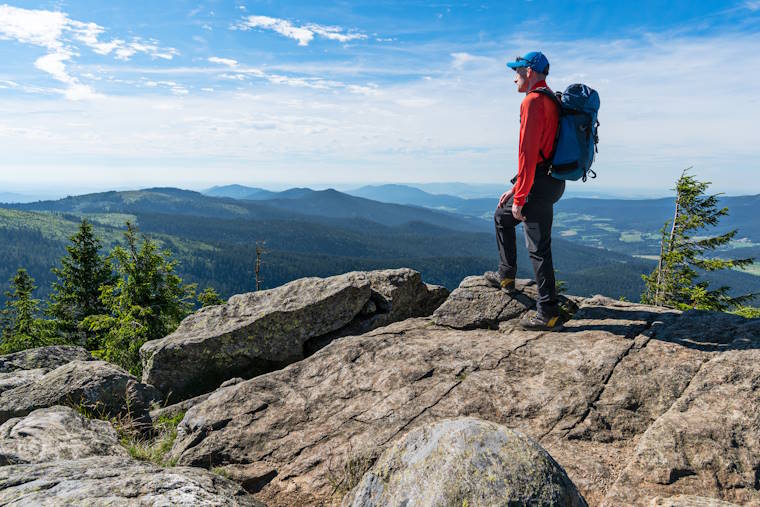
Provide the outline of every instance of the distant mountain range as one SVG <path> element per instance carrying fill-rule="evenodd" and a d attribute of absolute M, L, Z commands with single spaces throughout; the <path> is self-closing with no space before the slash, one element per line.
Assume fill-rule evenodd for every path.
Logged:
<path fill-rule="evenodd" d="M 645 255 L 654 255 L 658 253 L 660 238 L 659 232 L 666 221 L 672 219 L 675 198 L 644 199 L 616 199 L 582 198 L 565 196 L 556 204 L 554 228 L 556 235 L 590 246 L 599 247 L 626 253 Z M 362 187 L 346 192 L 354 196 L 375 201 L 408 206 L 416 206 L 482 220 L 488 223 L 489 230 L 498 195 L 487 198 L 466 199 L 454 195 L 430 193 L 409 185 L 380 185 Z M 737 242 L 732 243 L 732 248 L 752 249 L 756 246 L 760 248 L 760 222 L 756 218 L 760 204 L 760 195 L 745 196 L 719 197 L 719 205 L 729 208 L 729 214 L 709 234 L 726 232 L 732 229 L 738 229 Z M 212 189 L 216 195 L 233 196 L 250 196 L 236 198 L 261 200 L 268 199 L 279 200 L 302 196 L 312 191 L 300 188 L 277 192 L 237 185 Z M 745 250 L 754 254 L 755 250 Z"/>
<path fill-rule="evenodd" d="M 212 218 L 261 220 L 294 219 L 309 221 L 349 220 L 362 219 L 388 226 L 397 226 L 413 222 L 422 222 L 449 229 L 465 231 L 485 231 L 491 229 L 482 221 L 455 214 L 431 210 L 422 207 L 401 205 L 380 202 L 348 195 L 331 189 L 319 191 L 307 189 L 293 189 L 282 192 L 271 192 L 269 198 L 247 199 L 209 196 L 197 192 L 172 188 L 151 188 L 137 191 L 108 192 L 69 197 L 59 200 L 5 205 L 10 209 L 67 213 L 153 213 L 200 216 Z M 239 193 L 242 188 L 235 188 L 232 193 Z"/>
<path fill-rule="evenodd" d="M 214 287 L 226 296 L 250 290 L 254 285 L 253 266 L 257 244 L 265 247 L 262 275 L 265 287 L 273 287 L 302 276 L 325 276 L 347 271 L 407 266 L 420 270 L 427 281 L 454 288 L 465 276 L 496 268 L 497 255 L 491 218 L 495 199 L 465 199 L 449 195 L 436 195 L 403 186 L 364 187 L 351 195 L 330 189 L 321 191 L 299 188 L 276 192 L 254 187 L 230 186 L 210 188 L 206 194 L 173 188 L 160 188 L 81 195 L 50 201 L 0 206 L 0 283 L 6 281 L 18 267 L 25 266 L 38 281 L 43 295 L 52 280 L 50 270 L 65 252 L 66 238 L 74 232 L 82 216 L 95 223 L 98 235 L 110 246 L 119 240 L 126 220 L 135 221 L 141 230 L 175 253 L 180 262 L 179 273 L 188 281 Z M 553 242 L 557 278 L 566 282 L 568 293 L 587 295 L 598 293 L 637 300 L 644 286 L 639 275 L 652 271 L 653 260 L 629 256 L 639 252 L 630 245 L 647 245 L 650 238 L 635 238 L 619 228 L 657 223 L 660 214 L 668 209 L 667 199 L 657 203 L 567 199 L 558 213 Z M 742 272 L 722 273 L 719 282 L 732 286 L 737 293 L 760 289 L 760 278 Z M 531 277 L 530 265 L 520 239 L 519 276 Z M 735 201 L 737 218 L 747 216 L 752 205 L 752 197 Z M 614 240 L 623 246 L 614 250 L 595 247 Z M 399 202 L 378 202 L 380 198 Z"/>

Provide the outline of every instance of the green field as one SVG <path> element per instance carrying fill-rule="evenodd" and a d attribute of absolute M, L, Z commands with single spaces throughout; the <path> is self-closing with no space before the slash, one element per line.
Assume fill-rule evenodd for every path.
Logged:
<path fill-rule="evenodd" d="M 625 243 L 640 242 L 643 240 L 641 232 L 635 231 L 627 231 L 620 234 L 620 241 Z"/>
<path fill-rule="evenodd" d="M 737 268 L 738 271 L 741 271 L 745 273 L 751 274 L 756 276 L 760 276 L 760 263 L 755 263 L 755 264 L 748 266 L 744 268 Z"/>

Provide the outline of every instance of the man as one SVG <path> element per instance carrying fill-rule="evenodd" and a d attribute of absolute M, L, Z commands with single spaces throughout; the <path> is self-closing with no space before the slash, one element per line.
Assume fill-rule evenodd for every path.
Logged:
<path fill-rule="evenodd" d="M 515 185 L 502 195 L 494 215 L 500 262 L 498 272 L 488 272 L 484 275 L 490 283 L 509 292 L 514 290 L 516 272 L 516 246 L 515 227 L 523 222 L 526 242 L 538 286 L 537 312 L 526 316 L 519 323 L 524 329 L 549 330 L 561 327 L 551 250 L 551 230 L 553 218 L 553 206 L 564 193 L 565 183 L 548 174 L 549 163 L 546 159 L 551 157 L 558 125 L 559 113 L 558 107 L 551 98 L 537 92 L 530 93 L 538 88 L 548 88 L 545 80 L 549 70 L 549 62 L 541 52 L 531 52 L 506 65 L 515 71 L 515 82 L 519 93 L 526 93 L 520 107 L 520 129 L 518 153 L 518 175 L 511 181 Z"/>

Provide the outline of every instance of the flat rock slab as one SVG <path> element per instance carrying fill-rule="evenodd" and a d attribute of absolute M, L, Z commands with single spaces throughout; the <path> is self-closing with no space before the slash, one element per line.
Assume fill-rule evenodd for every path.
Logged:
<path fill-rule="evenodd" d="M 49 371 L 75 360 L 83 361 L 94 360 L 89 352 L 82 347 L 70 346 L 49 346 L 30 349 L 11 354 L 0 356 L 0 374 L 14 372 L 22 370 L 31 370 L 40 369 Z"/>
<path fill-rule="evenodd" d="M 147 418 L 152 403 L 160 403 L 162 395 L 152 386 L 140 383 L 138 379 L 113 364 L 102 361 L 83 361 L 75 360 L 53 370 L 32 383 L 23 385 L 0 393 L 0 422 L 4 422 L 11 418 L 22 417 L 37 409 L 59 405 L 79 405 L 98 414 L 109 416 L 129 413 L 137 420 Z"/>
<path fill-rule="evenodd" d="M 7 373 L 0 373 L 0 393 L 12 389 L 26 385 L 31 384 L 46 374 L 49 370 L 40 368 L 39 369 L 19 370 Z"/>
<path fill-rule="evenodd" d="M 143 381 L 154 385 L 175 402 L 212 391 L 225 380 L 237 376 L 248 378 L 281 368 L 300 359 L 339 336 L 361 333 L 393 321 L 430 313 L 446 293 L 422 283 L 419 273 L 408 269 L 369 272 L 354 272 L 327 278 L 307 278 L 294 281 L 274 289 L 232 296 L 226 304 L 205 308 L 186 318 L 175 332 L 165 338 L 146 343 L 140 350 L 144 368 Z"/>
<path fill-rule="evenodd" d="M 40 379 L 48 372 L 72 361 L 89 361 L 94 359 L 88 351 L 81 347 L 71 346 L 50 346 L 30 349 L 11 354 L 0 356 L 0 393 L 19 387 L 31 384 Z"/>
<path fill-rule="evenodd" d="M 651 507 L 738 507 L 737 504 L 723 501 L 713 498 L 702 497 L 693 495 L 678 495 L 668 498 L 656 498 L 651 501 Z"/>
<path fill-rule="evenodd" d="M 374 465 L 344 500 L 344 507 L 361 507 L 408 506 L 431 507 L 443 505 L 514 505 L 583 507 L 587 505 L 563 470 L 539 444 L 519 433 L 497 424 L 469 417 L 445 420 L 413 429 L 384 452 Z"/>
<path fill-rule="evenodd" d="M 0 466 L 15 464 L 34 463 L 76 459 L 94 456 L 128 456 L 126 449 L 120 444 L 117 434 L 112 425 L 105 421 L 85 418 L 69 407 L 55 406 L 48 408 L 35 410 L 25 417 L 11 419 L 0 425 Z"/>
<path fill-rule="evenodd" d="M 308 358 L 278 371 L 225 388 L 187 411 L 171 453 L 181 464 L 222 468 L 269 506 L 340 502 L 345 471 L 372 464 L 387 449 L 411 430 L 443 419 L 469 415 L 510 427 L 536 440 L 556 459 L 590 505 L 649 505 L 685 494 L 748 505 L 760 504 L 760 492 L 755 488 L 760 452 L 760 356 L 760 320 L 695 312 L 681 313 L 599 298 L 581 301 L 576 317 L 560 332 L 531 332 L 519 330 L 509 322 L 499 322 L 499 329 L 461 330 L 435 324 L 434 318 L 411 319 L 337 341 Z"/>
<path fill-rule="evenodd" d="M 521 317 L 530 310 L 535 308 L 538 295 L 535 282 L 528 279 L 516 279 L 515 291 L 509 292 L 491 286 L 483 276 L 471 276 L 464 279 L 441 306 L 437 308 L 433 314 L 433 321 L 439 325 L 464 330 L 480 328 L 489 329 L 498 329 L 501 324 Z M 578 303 L 585 299 L 576 297 L 567 297 L 559 295 L 561 305 L 572 310 L 576 309 Z"/>
<path fill-rule="evenodd" d="M 698 494 L 747 505 L 759 505 L 758 476 L 760 472 L 760 363 L 760 349 L 726 351 L 703 363 L 679 398 L 649 426 L 640 438 L 634 455 L 605 499 L 604 505 L 649 505 L 653 493 L 666 497 L 675 494 Z M 760 338 L 760 322 L 756 322 L 757 338 Z"/>
<path fill-rule="evenodd" d="M 0 504 L 17 506 L 58 505 L 165 506 L 176 505 L 233 506 L 262 506 L 236 484 L 223 477 L 202 469 L 185 467 L 163 468 L 126 457 L 108 456 L 34 464 L 16 465 L 0 467 Z"/>
<path fill-rule="evenodd" d="M 443 304 L 433 313 L 433 321 L 439 325 L 460 329 L 467 329 L 484 328 L 497 329 L 500 322 L 509 320 L 518 317 L 530 309 L 535 307 L 535 290 L 531 281 L 518 279 L 516 283 L 517 291 L 510 294 L 500 289 L 494 288 L 481 276 L 472 276 L 464 279 Z"/>

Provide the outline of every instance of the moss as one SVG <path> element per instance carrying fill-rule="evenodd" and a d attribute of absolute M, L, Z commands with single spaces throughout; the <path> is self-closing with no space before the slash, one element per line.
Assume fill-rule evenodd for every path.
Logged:
<path fill-rule="evenodd" d="M 222 466 L 219 466 L 211 468 L 211 472 L 228 479 L 232 479 L 231 475 L 227 469 L 224 469 L 226 468 Z"/>

